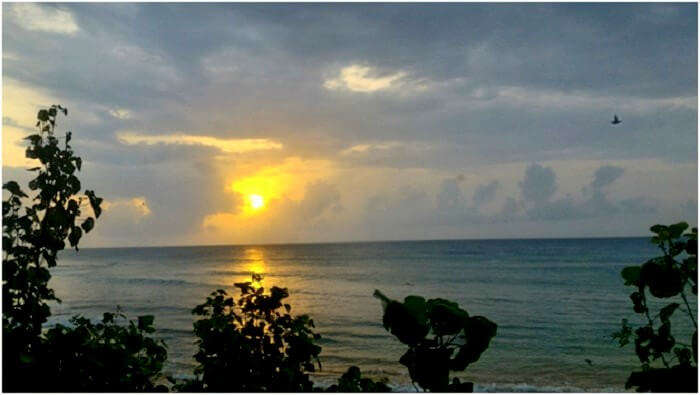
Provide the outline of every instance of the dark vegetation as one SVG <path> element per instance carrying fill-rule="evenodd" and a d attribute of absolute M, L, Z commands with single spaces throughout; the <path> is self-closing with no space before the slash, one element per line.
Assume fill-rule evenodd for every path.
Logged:
<path fill-rule="evenodd" d="M 655 234 L 650 241 L 659 247 L 663 255 L 649 260 L 640 266 L 630 266 L 623 269 L 621 274 L 627 285 L 636 288 L 630 295 L 634 311 L 643 317 L 644 324 L 636 328 L 629 326 L 629 321 L 622 319 L 622 329 L 612 335 L 618 340 L 621 347 L 633 342 L 636 354 L 641 364 L 641 370 L 632 372 L 626 383 L 626 388 L 634 388 L 640 392 L 697 392 L 697 322 L 688 299 L 687 292 L 692 292 L 697 302 L 697 228 L 693 228 L 691 232 L 686 232 L 689 226 L 684 221 L 670 226 L 656 225 L 649 229 Z M 672 333 L 671 318 L 677 311 L 681 311 L 695 332 L 685 340 Z M 665 301 L 666 305 L 654 314 L 649 302 L 651 297 Z"/>
<path fill-rule="evenodd" d="M 3 200 L 3 391 L 117 392 L 176 391 L 201 392 L 317 391 L 308 375 L 321 368 L 319 337 L 314 331 L 314 321 L 306 315 L 292 316 L 286 288 L 271 287 L 267 293 L 256 276 L 249 282 L 235 284 L 241 294 L 236 300 L 223 290 L 217 290 L 191 312 L 200 318 L 193 324 L 198 349 L 194 357 L 197 363 L 192 379 L 177 380 L 163 376 L 162 369 L 167 357 L 166 345 L 154 337 L 154 316 L 141 316 L 132 321 L 120 312 L 104 314 L 102 320 L 94 323 L 85 317 L 74 316 L 68 325 L 45 326 L 50 313 L 49 302 L 61 302 L 48 286 L 51 268 L 57 264 L 57 254 L 68 245 L 77 249 L 82 236 L 91 231 L 100 215 L 102 199 L 89 189 L 79 195 L 82 186 L 76 175 L 83 161 L 72 152 L 70 131 L 60 138 L 55 135 L 56 116 L 69 111 L 59 105 L 38 111 L 37 134 L 29 135 L 26 157 L 39 160 L 40 166 L 28 170 L 37 174 L 27 185 L 34 196 L 27 195 L 14 180 L 3 185 L 7 198 Z M 652 240 L 665 254 L 638 266 L 627 267 L 621 272 L 626 284 L 637 288 L 631 295 L 635 312 L 645 316 L 647 324 L 635 329 L 626 322 L 614 336 L 623 346 L 633 340 L 642 370 L 631 374 L 626 385 L 639 391 L 697 391 L 697 324 L 688 299 L 687 290 L 697 297 L 697 229 L 684 234 L 689 225 L 683 223 L 667 226 L 654 225 Z M 383 326 L 408 348 L 398 362 L 405 366 L 416 388 L 431 392 L 472 391 L 473 383 L 450 377 L 450 372 L 461 372 L 479 359 L 497 333 L 497 325 L 483 316 L 473 316 L 450 300 L 408 296 L 400 303 L 374 291 L 384 309 Z M 385 382 L 363 378 L 359 367 L 351 366 L 326 392 L 386 392 L 390 389 Z M 677 340 L 671 333 L 671 317 L 677 310 L 684 311 L 696 329 L 688 344 Z M 660 299 L 681 298 L 651 316 L 647 293 Z"/>
<path fill-rule="evenodd" d="M 236 301 L 221 289 L 212 293 L 205 302 L 194 309 L 192 313 L 201 317 L 194 325 L 194 333 L 197 339 L 198 350 L 194 357 L 198 364 L 195 369 L 196 378 L 177 387 L 187 391 L 234 392 L 288 391 L 309 392 L 314 388 L 307 372 L 314 372 L 316 363 L 320 369 L 319 354 L 322 348 L 314 343 L 321 337 L 313 332 L 314 322 L 306 315 L 290 316 L 291 305 L 283 303 L 288 294 L 287 290 L 273 286 L 267 294 L 262 286 L 253 286 L 261 280 L 260 275 L 254 275 L 253 282 L 235 283 L 240 290 L 240 298 Z"/>
<path fill-rule="evenodd" d="M 37 174 L 28 184 L 29 190 L 37 192 L 30 198 L 15 181 L 9 181 L 2 186 L 9 194 L 3 205 L 3 391 L 146 391 L 167 389 L 155 384 L 167 355 L 164 345 L 149 336 L 153 331 L 153 316 L 138 317 L 138 323 L 129 322 L 128 326 L 119 326 L 116 320 L 126 318 L 119 314 L 105 313 L 102 322 L 94 324 L 83 317 L 73 317 L 70 327 L 59 325 L 44 331 L 43 327 L 51 313 L 47 302 L 60 300 L 48 286 L 50 275 L 49 269 L 57 265 L 57 253 L 66 247 L 66 241 L 76 249 L 83 234 L 90 232 L 101 213 L 101 199 L 92 190 L 85 190 L 83 196 L 77 196 L 82 186 L 75 173 L 81 169 L 82 159 L 74 155 L 70 143 L 72 135 L 70 131 L 60 138 L 55 135 L 56 116 L 60 113 L 67 115 L 68 111 L 59 105 L 38 111 L 37 133 L 26 137 L 29 142 L 26 157 L 39 160 L 40 166 L 28 170 Z"/>
<path fill-rule="evenodd" d="M 497 325 L 483 316 L 471 316 L 456 303 L 442 299 L 431 299 L 427 301 L 421 296 L 407 296 L 402 303 L 388 298 L 376 289 L 374 296 L 381 300 L 384 309 L 383 326 L 409 348 L 398 361 L 407 368 L 412 381 L 423 389 L 433 392 L 473 392 L 473 383 L 469 382 L 461 383 L 457 377 L 450 384 L 449 377 L 450 371 L 464 371 L 469 364 L 477 361 L 482 353 L 487 349 L 492 338 L 496 335 Z"/>

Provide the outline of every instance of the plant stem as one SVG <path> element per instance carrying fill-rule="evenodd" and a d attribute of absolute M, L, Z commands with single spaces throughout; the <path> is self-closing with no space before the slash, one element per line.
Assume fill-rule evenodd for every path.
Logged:
<path fill-rule="evenodd" d="M 687 299 L 683 290 L 681 290 L 681 294 L 683 301 L 684 301 L 687 308 L 687 311 L 697 331 L 697 323 L 692 313 L 692 309 L 691 309 Z"/>
<path fill-rule="evenodd" d="M 648 321 L 649 325 L 653 332 L 653 322 L 649 314 L 649 311 L 646 300 L 646 296 L 644 291 L 642 288 L 641 292 L 644 308 L 645 315 Z M 664 356 L 662 352 L 660 355 L 662 361 L 666 368 L 669 368 L 669 365 Z"/>

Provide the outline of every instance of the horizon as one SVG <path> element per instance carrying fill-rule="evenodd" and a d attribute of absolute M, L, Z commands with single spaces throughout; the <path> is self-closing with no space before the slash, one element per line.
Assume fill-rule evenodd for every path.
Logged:
<path fill-rule="evenodd" d="M 3 179 L 27 183 L 32 160 L 25 158 L 23 138 L 32 133 L 38 109 L 57 103 L 69 108 L 68 116 L 57 119 L 57 132 L 72 131 L 75 153 L 82 158 L 81 185 L 104 198 L 103 215 L 83 242 L 86 247 L 153 245 L 234 245 L 406 240 L 616 237 L 641 233 L 654 224 L 687 221 L 694 227 L 698 219 L 697 112 L 697 4 L 557 4 L 281 4 L 175 4 L 3 3 Z"/>
<path fill-rule="evenodd" d="M 417 239 L 411 240 L 407 239 L 387 240 L 362 240 L 313 242 L 315 241 L 290 243 L 286 242 L 259 244 L 211 244 L 189 245 L 142 245 L 120 246 L 81 247 L 80 250 L 93 249 L 128 249 L 151 248 L 189 248 L 212 247 L 257 247 L 280 246 L 332 245 L 339 244 L 404 243 L 439 242 L 462 241 L 534 241 L 561 240 L 591 240 L 614 239 L 649 239 L 651 235 L 645 236 L 606 236 L 574 237 L 563 237 L 559 238 L 551 237 L 537 238 L 539 237 L 527 238 L 503 238 L 461 239 Z"/>

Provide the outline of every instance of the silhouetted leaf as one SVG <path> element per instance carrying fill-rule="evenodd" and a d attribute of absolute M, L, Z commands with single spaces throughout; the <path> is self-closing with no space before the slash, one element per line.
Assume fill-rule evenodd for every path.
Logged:
<path fill-rule="evenodd" d="M 497 325 L 486 318 L 481 316 L 469 317 L 467 327 L 464 329 L 466 337 L 466 342 L 459 350 L 456 356 L 451 362 L 451 369 L 456 370 L 464 370 L 470 364 L 478 360 L 481 355 L 488 347 L 492 338 L 497 334 Z"/>
<path fill-rule="evenodd" d="M 48 121 L 49 117 L 49 113 L 47 110 L 43 109 L 38 112 L 37 117 L 38 120 L 43 122 Z"/>
<path fill-rule="evenodd" d="M 400 340 L 404 344 L 412 345 L 416 344 L 426 336 L 429 330 L 425 322 L 421 322 L 413 315 L 409 311 L 404 304 L 392 300 L 387 306 L 384 313 L 383 320 L 384 327 Z"/>
<path fill-rule="evenodd" d="M 660 318 L 662 322 L 668 322 L 669 319 L 674 312 L 679 306 L 679 304 L 677 303 L 671 303 L 660 310 Z"/>
<path fill-rule="evenodd" d="M 138 319 L 138 329 L 140 330 L 144 330 L 144 331 L 148 329 L 153 325 L 154 321 L 154 316 L 152 315 L 147 315 L 143 316 L 139 316 Z"/>
<path fill-rule="evenodd" d="M 23 197 L 28 197 L 20 188 L 17 182 L 13 181 L 9 181 L 3 185 L 3 189 L 7 190 L 11 193 L 18 196 Z"/>
<path fill-rule="evenodd" d="M 426 314 L 426 302 L 424 298 L 419 296 L 409 295 L 404 300 L 404 305 L 408 311 L 419 324 L 424 325 L 426 324 L 427 317 Z"/>
<path fill-rule="evenodd" d="M 92 217 L 88 217 L 81 225 L 82 229 L 86 232 L 84 233 L 88 233 L 93 229 L 94 225 L 94 220 Z"/>
<path fill-rule="evenodd" d="M 621 275 L 625 281 L 625 285 L 630 285 L 639 286 L 639 282 L 641 270 L 640 266 L 629 266 L 622 269 Z"/>
<path fill-rule="evenodd" d="M 72 227 L 72 229 L 68 237 L 71 247 L 76 247 L 76 250 L 79 241 L 82 236 L 82 230 L 78 227 Z"/>
<path fill-rule="evenodd" d="M 667 298 L 679 294 L 682 289 L 683 281 L 680 271 L 675 266 L 663 261 L 659 262 L 651 260 L 643 264 L 640 273 L 640 280 L 642 285 L 648 286 L 651 294 L 659 298 Z"/>
<path fill-rule="evenodd" d="M 668 227 L 668 230 L 671 238 L 675 239 L 681 237 L 682 233 L 690 226 L 685 222 L 679 222 Z"/>
<path fill-rule="evenodd" d="M 102 211 L 100 206 L 103 200 L 102 198 L 95 196 L 94 192 L 90 190 L 86 190 L 85 193 L 89 200 L 89 202 L 97 219 L 100 216 Z"/>
<path fill-rule="evenodd" d="M 459 307 L 458 304 L 444 299 L 430 299 L 427 304 L 427 309 L 432 331 L 438 336 L 458 334 L 467 324 L 469 316 L 467 312 Z"/>

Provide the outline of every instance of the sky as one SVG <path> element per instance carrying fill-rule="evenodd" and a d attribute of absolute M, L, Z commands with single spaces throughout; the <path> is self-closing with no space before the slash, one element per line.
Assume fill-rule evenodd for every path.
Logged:
<path fill-rule="evenodd" d="M 326 242 L 368 240 L 645 236 L 653 223 L 697 222 L 698 189 L 697 4 L 550 4 L 174 4 L 2 3 L 2 96 L 2 180 L 29 181 L 22 137 L 32 133 L 38 109 L 61 103 L 70 111 L 58 121 L 58 132 L 72 130 L 75 153 L 83 158 L 82 185 L 105 198 L 103 214 L 82 247 Z M 615 113 L 623 123 L 611 125 Z"/>

